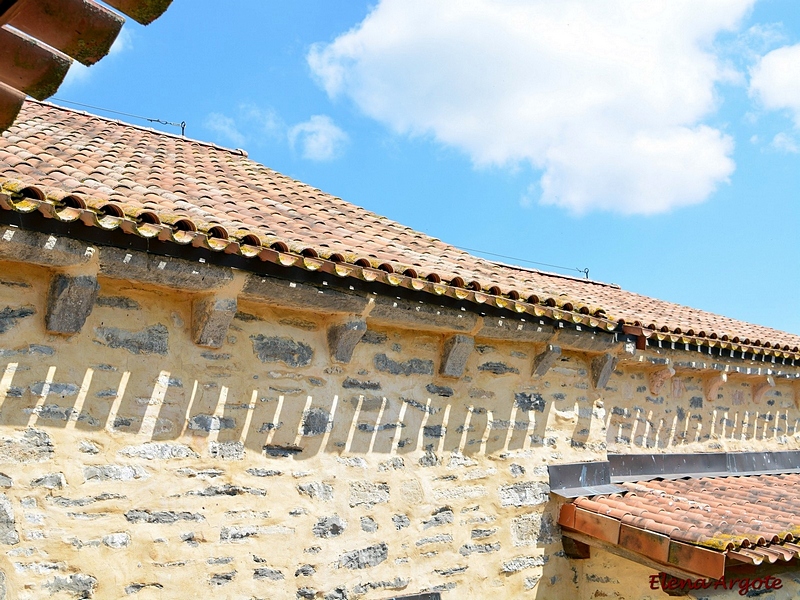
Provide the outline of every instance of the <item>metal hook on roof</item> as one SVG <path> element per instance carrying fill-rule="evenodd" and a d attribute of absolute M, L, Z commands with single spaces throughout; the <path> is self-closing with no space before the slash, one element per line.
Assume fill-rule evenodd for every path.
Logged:
<path fill-rule="evenodd" d="M 589 268 L 579 269 L 581 268 L 576 268 L 577 271 L 584 274 L 586 280 L 587 279 L 588 281 L 589 277 Z"/>

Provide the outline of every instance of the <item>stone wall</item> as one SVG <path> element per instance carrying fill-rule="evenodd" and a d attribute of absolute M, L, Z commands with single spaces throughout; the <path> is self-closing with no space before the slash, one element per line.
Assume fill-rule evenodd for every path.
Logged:
<path fill-rule="evenodd" d="M 449 334 L 388 327 L 366 307 L 367 330 L 354 347 L 349 362 L 332 360 L 329 336 L 342 317 L 320 311 L 293 310 L 239 298 L 234 317 L 216 349 L 197 345 L 197 299 L 184 293 L 102 277 L 89 316 L 77 335 L 47 334 L 45 326 L 53 275 L 47 268 L 0 262 L 0 487 L 0 597 L 155 598 L 216 596 L 234 598 L 387 598 L 426 591 L 442 591 L 444 598 L 570 598 L 591 596 L 593 577 L 606 577 L 602 557 L 582 562 L 564 558 L 557 524 L 558 505 L 549 495 L 547 464 L 604 459 L 606 452 L 678 452 L 749 449 L 798 449 L 795 390 L 781 383 L 753 394 L 761 380 L 739 376 L 709 388 L 708 373 L 687 368 L 654 385 L 657 360 L 638 362 L 632 354 L 622 355 L 605 389 L 594 389 L 591 364 L 596 356 L 565 350 L 543 375 L 532 375 L 532 362 L 542 346 L 476 337 L 460 377 L 440 375 Z M 604 580 L 604 594 L 624 598 L 631 582 Z M 234 272 L 230 289 L 246 289 L 242 274 Z M 674 364 L 689 359 L 673 351 Z"/>

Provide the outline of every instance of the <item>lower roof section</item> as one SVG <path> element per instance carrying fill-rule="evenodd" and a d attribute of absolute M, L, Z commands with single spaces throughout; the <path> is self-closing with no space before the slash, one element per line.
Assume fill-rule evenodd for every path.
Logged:
<path fill-rule="evenodd" d="M 745 564 L 758 565 L 794 561 L 800 554 L 800 473 L 710 477 L 688 477 L 683 479 L 622 482 L 622 492 L 579 497 L 562 507 L 559 520 L 564 536 L 585 544 L 596 545 L 641 563 L 680 576 L 691 575 L 719 579 L 725 575 L 726 568 Z"/>

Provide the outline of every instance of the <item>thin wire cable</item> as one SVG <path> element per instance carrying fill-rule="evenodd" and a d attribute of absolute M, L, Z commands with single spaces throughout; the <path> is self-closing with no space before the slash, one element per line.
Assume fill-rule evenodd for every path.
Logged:
<path fill-rule="evenodd" d="M 589 268 L 573 268 L 557 265 L 547 263 L 543 263 L 506 255 L 499 254 L 476 249 L 469 248 L 458 246 L 455 247 L 466 251 L 479 253 L 484 255 L 507 259 L 546 267 L 570 271 L 576 271 L 584 275 L 588 280 Z"/>
<path fill-rule="evenodd" d="M 183 121 L 179 123 L 166 121 L 165 120 L 146 117 L 129 113 L 113 110 L 87 104 L 66 100 L 61 98 L 53 97 L 52 100 L 69 104 L 97 110 L 108 113 L 130 117 L 154 123 L 178 127 L 181 127 L 181 135 L 185 134 L 186 121 Z"/>

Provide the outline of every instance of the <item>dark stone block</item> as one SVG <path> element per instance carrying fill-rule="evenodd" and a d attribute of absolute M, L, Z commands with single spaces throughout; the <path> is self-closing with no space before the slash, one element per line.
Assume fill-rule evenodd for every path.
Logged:
<path fill-rule="evenodd" d="M 703 398 L 700 396 L 695 396 L 690 399 L 689 403 L 689 407 L 691 408 L 698 409 L 703 408 Z"/>
<path fill-rule="evenodd" d="M 0 312 L 0 334 L 5 333 L 16 325 L 19 320 L 30 316 L 36 313 L 35 309 L 32 307 L 24 307 L 13 309 L 8 306 L 1 311 Z"/>
<path fill-rule="evenodd" d="M 282 362 L 290 367 L 303 367 L 309 365 L 313 357 L 313 349 L 307 344 L 284 337 L 270 337 L 261 334 L 249 337 L 253 342 L 253 346 L 254 352 L 262 362 Z"/>
<path fill-rule="evenodd" d="M 271 445 L 265 445 L 263 448 L 264 452 L 269 456 L 276 457 L 289 457 L 298 454 L 302 452 L 302 448 L 295 446 Z"/>
<path fill-rule="evenodd" d="M 345 363 L 349 363 L 352 357 L 353 352 L 356 346 L 367 331 L 367 323 L 362 319 L 354 319 L 345 323 L 331 326 L 328 331 L 328 343 L 331 357 L 334 362 Z"/>
<path fill-rule="evenodd" d="M 443 397 L 452 397 L 454 393 L 453 389 L 449 387 L 445 386 L 438 386 L 432 383 L 426 386 L 426 389 L 429 393 Z"/>
<path fill-rule="evenodd" d="M 312 408 L 304 413 L 303 418 L 302 431 L 304 436 L 310 436 L 321 435 L 332 430 L 333 423 L 329 412 L 321 408 Z"/>
<path fill-rule="evenodd" d="M 316 523 L 312 529 L 313 534 L 317 537 L 326 538 L 336 537 L 342 534 L 345 530 L 347 526 L 346 522 L 340 517 L 337 514 L 329 517 L 323 517 Z"/>
<path fill-rule="evenodd" d="M 496 375 L 502 375 L 510 373 L 519 374 L 519 370 L 502 362 L 489 362 L 481 364 L 477 369 L 481 371 L 486 371 Z"/>
<path fill-rule="evenodd" d="M 376 390 L 380 390 L 381 386 L 380 382 L 366 381 L 362 381 L 347 377 L 342 384 L 342 388 L 353 389 Z"/>
<path fill-rule="evenodd" d="M 546 402 L 540 394 L 536 393 L 527 393 L 522 392 L 518 393 L 515 393 L 515 406 L 519 409 L 525 412 L 535 411 L 540 412 L 544 412 Z"/>
<path fill-rule="evenodd" d="M 374 545 L 361 549 L 348 552 L 342 554 L 339 560 L 339 566 L 344 568 L 353 569 L 362 569 L 375 566 L 387 560 L 388 556 L 388 547 L 384 542 L 379 544 Z"/>
<path fill-rule="evenodd" d="M 390 373 L 394 375 L 401 375 L 408 376 L 414 374 L 433 375 L 433 361 L 414 358 L 404 362 L 398 362 L 388 358 L 386 355 L 381 353 L 375 356 L 374 361 L 375 368 L 380 371 Z"/>
<path fill-rule="evenodd" d="M 182 512 L 168 511 L 158 511 L 152 512 L 148 510 L 130 510 L 125 513 L 126 519 L 132 523 L 172 524 L 181 521 L 202 521 L 206 519 L 202 514 L 183 511 Z"/>
<path fill-rule="evenodd" d="M 157 324 L 138 332 L 133 332 L 115 328 L 100 327 L 95 330 L 96 335 L 99 342 L 111 348 L 123 348 L 136 355 L 143 354 L 151 354 L 168 355 L 168 339 L 169 335 L 167 327 L 161 324 Z"/>
<path fill-rule="evenodd" d="M 440 368 L 440 374 L 444 376 L 453 377 L 460 377 L 463 375 L 466 363 L 474 347 L 474 337 L 459 334 L 448 338 L 444 344 Z"/>
<path fill-rule="evenodd" d="M 53 276 L 49 291 L 47 304 L 46 323 L 47 331 L 56 333 L 71 334 L 80 332 L 95 303 L 99 289 L 99 285 L 96 278 L 92 276 L 82 276 L 72 277 L 61 274 Z"/>

